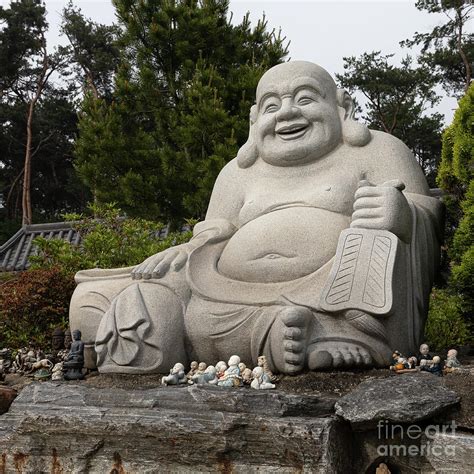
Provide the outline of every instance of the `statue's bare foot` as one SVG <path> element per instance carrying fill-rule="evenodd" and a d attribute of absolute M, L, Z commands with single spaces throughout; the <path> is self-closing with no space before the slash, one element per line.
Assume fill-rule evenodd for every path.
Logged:
<path fill-rule="evenodd" d="M 344 342 L 340 341 L 328 341 L 317 343 L 314 347 L 314 349 L 310 350 L 308 356 L 308 366 L 310 370 L 321 370 L 347 368 L 364 368 L 373 365 L 373 360 L 368 350 L 361 346 L 355 343 Z"/>
<path fill-rule="evenodd" d="M 271 333 L 272 363 L 279 372 L 292 375 L 297 373 L 303 370 L 305 363 L 309 330 L 314 317 L 312 313 L 309 309 L 302 307 L 284 307 L 279 313 L 272 329 Z"/>

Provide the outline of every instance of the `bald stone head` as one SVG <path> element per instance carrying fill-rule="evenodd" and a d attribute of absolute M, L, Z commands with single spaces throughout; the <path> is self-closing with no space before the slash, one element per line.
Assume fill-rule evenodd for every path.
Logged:
<path fill-rule="evenodd" d="M 370 141 L 371 135 L 366 126 L 355 121 L 353 116 L 354 108 L 352 99 L 345 91 L 338 89 L 334 81 L 327 71 L 313 63 L 305 61 L 291 61 L 273 67 L 264 74 L 257 85 L 256 102 L 251 111 L 251 130 L 248 141 L 239 151 L 237 161 L 240 167 L 245 168 L 251 166 L 259 158 L 269 164 L 276 166 L 295 166 L 304 165 L 321 159 L 332 152 L 343 142 L 351 146 L 364 146 Z"/>
<path fill-rule="evenodd" d="M 290 81 L 298 77 L 306 77 L 314 79 L 318 85 L 321 93 L 325 96 L 330 96 L 336 103 L 337 86 L 333 79 L 327 71 L 320 66 L 314 63 L 306 61 L 291 61 L 274 66 L 261 77 L 257 87 L 256 96 L 257 105 L 266 91 L 284 81 Z"/>
<path fill-rule="evenodd" d="M 325 70 L 313 63 L 302 61 L 294 61 L 275 66 L 264 74 L 257 87 L 257 113 L 255 119 L 255 141 L 259 156 L 267 163 L 277 166 L 293 166 L 310 163 L 326 155 L 339 145 L 342 140 L 341 113 L 337 104 L 337 89 L 335 83 Z"/>

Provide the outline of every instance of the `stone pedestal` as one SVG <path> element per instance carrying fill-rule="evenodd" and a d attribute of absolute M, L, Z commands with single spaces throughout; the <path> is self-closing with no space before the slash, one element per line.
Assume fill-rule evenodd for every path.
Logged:
<path fill-rule="evenodd" d="M 259 391 L 246 388 L 236 389 L 208 386 L 160 387 L 143 390 L 92 387 L 86 383 L 33 383 L 24 388 L 6 413 L 0 417 L 0 473 L 159 473 L 254 473 L 258 472 L 351 474 L 374 473 L 380 462 L 388 465 L 391 471 L 417 473 L 474 472 L 474 428 L 460 419 L 459 396 L 446 387 L 441 379 L 430 374 L 414 374 L 366 380 L 345 397 L 291 394 L 278 391 Z"/>
<path fill-rule="evenodd" d="M 41 472 L 118 472 L 122 473 L 191 472 L 306 472 L 324 473 L 348 472 L 350 456 L 347 451 L 350 441 L 350 431 L 345 423 L 338 421 L 332 413 L 335 400 L 309 396 L 286 395 L 281 393 L 253 391 L 247 388 L 232 390 L 216 387 L 167 387 L 144 390 L 100 389 L 79 385 L 47 383 L 33 383 L 22 391 L 8 413 L 0 418 L 0 472 L 36 473 Z"/>

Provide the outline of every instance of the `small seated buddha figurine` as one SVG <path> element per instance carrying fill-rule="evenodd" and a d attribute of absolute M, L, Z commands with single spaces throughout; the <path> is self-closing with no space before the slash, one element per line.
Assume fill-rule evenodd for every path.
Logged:
<path fill-rule="evenodd" d="M 420 364 L 422 360 L 426 361 L 426 363 L 424 364 L 430 365 L 433 358 L 433 357 L 429 352 L 430 350 L 428 344 L 424 344 L 426 343 L 420 345 L 419 352 L 417 359 Z"/>
<path fill-rule="evenodd" d="M 228 367 L 225 371 L 223 376 L 218 380 L 218 386 L 229 387 L 238 387 L 242 386 L 242 379 L 239 367 L 240 361 L 240 356 L 234 355 L 230 357 L 228 363 Z"/>
<path fill-rule="evenodd" d="M 84 374 L 82 372 L 84 365 L 84 343 L 81 339 L 81 331 L 75 329 L 72 333 L 72 341 L 69 353 L 63 365 L 64 372 L 64 380 L 79 380 L 84 378 Z"/>
<path fill-rule="evenodd" d="M 432 281 L 438 264 L 442 204 L 430 194 L 424 174 L 410 150 L 393 135 L 371 130 L 354 119 L 354 103 L 347 92 L 338 88 L 329 73 L 315 63 L 292 61 L 275 66 L 264 74 L 257 85 L 255 105 L 251 108 L 248 140 L 217 176 L 205 219 L 194 227 L 192 240 L 152 256 L 132 268 L 83 270 L 76 275 L 77 286 L 70 305 L 70 326 L 84 332 L 87 364 L 96 365 L 102 373 L 166 373 L 176 360 L 226 360 L 236 352 L 248 364 L 256 365 L 259 355 L 264 355 L 272 372 L 296 374 L 304 370 L 326 370 L 389 365 L 392 346 L 404 353 L 414 353 L 423 333 Z"/>
<path fill-rule="evenodd" d="M 446 373 L 458 372 L 462 372 L 462 366 L 461 362 L 457 359 L 458 351 L 455 349 L 450 349 L 447 353 L 447 358 L 445 362 L 444 371 Z"/>

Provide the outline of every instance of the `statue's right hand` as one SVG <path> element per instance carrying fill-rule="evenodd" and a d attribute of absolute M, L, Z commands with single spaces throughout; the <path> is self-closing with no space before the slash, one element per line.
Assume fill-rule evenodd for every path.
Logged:
<path fill-rule="evenodd" d="M 150 257 L 133 269 L 131 273 L 132 279 L 158 279 L 167 274 L 170 268 L 175 271 L 179 271 L 185 264 L 188 258 L 189 250 L 187 244 L 184 244 L 169 248 Z"/>

